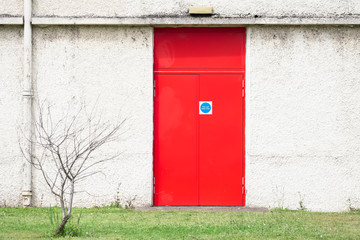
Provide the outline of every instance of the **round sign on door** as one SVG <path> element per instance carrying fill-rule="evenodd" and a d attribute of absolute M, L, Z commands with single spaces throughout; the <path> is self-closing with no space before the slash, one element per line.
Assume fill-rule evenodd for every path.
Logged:
<path fill-rule="evenodd" d="M 202 115 L 212 115 L 212 101 L 199 101 L 199 114 Z"/>

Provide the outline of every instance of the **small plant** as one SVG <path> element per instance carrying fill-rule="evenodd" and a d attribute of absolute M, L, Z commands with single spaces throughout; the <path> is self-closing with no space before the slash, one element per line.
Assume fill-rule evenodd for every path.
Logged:
<path fill-rule="evenodd" d="M 59 213 L 60 212 L 56 211 L 56 207 L 51 207 L 51 205 L 48 209 L 48 216 L 51 226 L 58 226 L 60 224 L 61 220 L 59 214 Z"/>
<path fill-rule="evenodd" d="M 40 207 L 43 207 L 43 202 L 44 194 L 41 195 L 40 203 Z"/>
<path fill-rule="evenodd" d="M 300 194 L 302 193 L 298 192 L 299 198 L 300 198 L 299 203 L 299 210 L 306 210 L 304 203 L 304 196 Z"/>
<path fill-rule="evenodd" d="M 1 207 L 6 208 L 7 206 L 6 200 L 5 199 L 3 202 L 3 205 L 0 204 L 0 208 L 3 208 Z"/>
<path fill-rule="evenodd" d="M 347 199 L 348 205 L 348 209 L 350 212 L 354 212 L 358 210 L 352 205 L 351 200 L 350 198 Z"/>
<path fill-rule="evenodd" d="M 82 235 L 81 229 L 77 227 L 74 227 L 71 223 L 67 226 L 66 226 L 61 234 L 58 235 L 61 236 L 65 236 L 74 237 L 78 237 Z"/>
<path fill-rule="evenodd" d="M 136 195 L 132 198 L 128 198 L 130 199 L 126 200 L 125 209 L 131 210 L 135 209 L 134 203 L 136 199 L 137 196 Z"/>
<path fill-rule="evenodd" d="M 118 208 L 122 208 L 120 201 L 120 189 L 121 183 L 119 183 L 117 189 L 114 202 L 110 204 L 114 206 L 112 207 Z"/>
<path fill-rule="evenodd" d="M 299 203 L 300 208 L 298 209 L 302 210 L 305 210 L 305 208 L 304 204 L 302 200 L 300 200 Z"/>
<path fill-rule="evenodd" d="M 117 188 L 116 193 L 114 196 L 114 201 L 111 202 L 110 205 L 105 205 L 102 207 L 109 208 L 122 208 L 120 195 L 120 189 L 121 183 L 119 183 Z"/>

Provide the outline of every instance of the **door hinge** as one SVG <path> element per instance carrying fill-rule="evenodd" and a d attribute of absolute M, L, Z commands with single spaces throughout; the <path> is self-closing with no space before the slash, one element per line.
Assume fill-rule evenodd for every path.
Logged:
<path fill-rule="evenodd" d="M 242 192 L 243 196 L 245 192 L 245 186 L 244 185 L 245 181 L 243 176 L 242 178 Z"/>
<path fill-rule="evenodd" d="M 156 81 L 154 78 L 153 83 L 153 87 L 154 91 L 153 94 L 155 98 L 156 95 L 156 91 L 155 93 L 156 85 Z"/>
<path fill-rule="evenodd" d="M 153 177 L 153 194 L 155 194 L 155 177 Z"/>
<path fill-rule="evenodd" d="M 244 78 L 242 81 L 242 97 L 244 97 L 245 87 Z"/>

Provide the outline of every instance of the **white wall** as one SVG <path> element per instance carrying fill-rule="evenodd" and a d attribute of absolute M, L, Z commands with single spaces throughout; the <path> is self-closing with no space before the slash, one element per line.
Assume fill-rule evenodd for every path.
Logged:
<path fill-rule="evenodd" d="M 0 0 L 0 18 L 2 14 L 3 15 L 6 15 L 19 16 L 23 15 L 23 0 Z"/>
<path fill-rule="evenodd" d="M 61 1 L 53 0 L 34 0 L 34 7 L 35 15 L 40 16 L 47 16 L 51 15 L 60 16 L 76 16 L 80 15 L 87 16 L 137 16 L 160 15 L 187 15 L 189 6 L 209 5 L 214 7 L 214 13 L 226 16 L 252 15 L 267 16 L 287 16 L 298 15 L 319 16 L 340 15 L 352 13 L 360 13 L 360 2 L 356 0 L 338 1 L 320 0 L 316 1 L 310 0 L 286 0 L 280 1 L 258 0 L 227 1 L 219 0 L 190 0 L 178 1 L 156 0 L 116 0 L 111 1 L 93 0 Z"/>
<path fill-rule="evenodd" d="M 337 1 L 321 0 L 316 1 L 310 0 L 286 0 L 280 1 L 258 0 L 227 1 L 221 0 L 189 0 L 177 1 L 155 0 L 114 0 L 110 1 L 96 0 L 56 1 L 58 0 L 33 0 L 33 9 L 36 16 L 90 16 L 132 16 L 165 15 L 173 16 L 180 15 L 187 15 L 188 6 L 209 5 L 214 7 L 214 13 L 224 16 L 247 16 L 251 15 L 266 16 L 291 16 L 295 15 L 302 16 L 328 16 L 352 14 L 360 14 L 360 2 L 356 0 Z M 23 0 L 0 0 L 0 14 L 19 15 L 23 14 Z"/>
<path fill-rule="evenodd" d="M 247 34 L 246 113 L 246 172 L 247 204 L 252 206 L 300 208 L 300 201 L 305 208 L 316 211 L 344 211 L 350 206 L 360 208 L 360 151 L 360 39 L 360 27 L 340 26 L 307 26 L 256 26 L 248 26 Z M 75 206 L 88 206 L 110 204 L 114 199 L 120 183 L 119 195 L 123 202 L 136 196 L 136 206 L 152 205 L 152 164 L 153 108 L 152 90 L 153 36 L 152 27 L 62 26 L 34 27 L 33 76 L 37 98 L 46 99 L 55 105 L 58 116 L 70 104 L 77 106 L 83 101 L 91 106 L 98 100 L 103 118 L 115 121 L 126 117 L 125 133 L 119 142 L 105 147 L 100 155 L 125 150 L 119 158 L 102 166 L 103 174 L 98 175 L 78 188 L 90 192 L 78 195 L 75 200 Z M 62 16 L 87 17 L 154 17 L 187 15 L 188 5 L 212 5 L 216 14 L 226 17 L 277 17 L 343 17 L 347 15 L 360 16 L 360 2 L 356 0 L 340 1 L 285 0 L 281 1 L 254 0 L 234 1 L 166 1 L 162 0 L 148 1 L 117 1 L 81 0 L 77 1 L 33 0 L 34 15 L 51 17 Z M 16 129 L 22 118 L 22 97 L 23 59 L 22 26 L 14 27 L 0 26 L 0 134 L 0 205 L 6 203 L 12 206 L 20 205 L 24 162 L 19 151 Z M 38 173 L 34 170 L 34 205 L 43 206 L 55 203 Z M 0 0 L 0 17 L 23 15 L 23 0 Z"/>
<path fill-rule="evenodd" d="M 297 209 L 301 200 L 306 208 L 315 211 L 342 211 L 348 208 L 349 201 L 353 206 L 360 207 L 360 82 L 360 27 L 248 27 L 247 40 L 247 98 L 246 137 L 247 143 L 246 166 L 247 204 L 252 205 Z"/>
<path fill-rule="evenodd" d="M 34 28 L 34 47 L 33 51 L 34 69 L 33 77 L 36 88 L 36 98 L 47 101 L 52 104 L 53 118 L 59 119 L 69 106 L 76 110 L 83 101 L 90 108 L 97 104 L 98 113 L 104 121 L 109 120 L 114 123 L 120 122 L 126 117 L 126 123 L 120 132 L 125 132 L 118 142 L 105 146 L 99 154 L 94 156 L 114 155 L 118 152 L 123 152 L 118 158 L 99 167 L 102 173 L 90 178 L 75 190 L 89 192 L 76 195 L 75 200 L 75 206 L 99 206 L 113 202 L 117 193 L 119 184 L 121 183 L 119 196 L 123 202 L 136 196 L 136 202 L 138 206 L 152 204 L 152 132 L 153 126 L 152 119 L 153 115 L 152 92 L 152 28 L 110 27 L 49 27 L 49 28 Z M 34 205 L 55 205 L 54 199 L 49 192 L 39 172 L 35 170 L 33 179 L 34 187 Z M 20 167 L 14 168 L 10 179 L 21 179 Z M 8 125 L 14 128 L 12 119 L 7 119 L 4 114 L 2 119 L 8 120 Z M 9 81 L 14 85 L 19 87 L 18 81 Z M 17 48 L 21 48 L 21 43 L 13 43 Z M 6 111 L 15 111 L 9 105 Z M 17 98 L 21 99 L 21 93 L 17 92 Z M 16 142 L 11 144 L 17 148 Z M 20 193 L 21 188 L 14 192 Z M 10 87 L 3 87 L 4 91 Z M 18 34 L 12 31 L 12 35 Z M 6 164 L 9 168 L 13 166 Z M 21 68 L 21 64 L 16 68 Z"/>
<path fill-rule="evenodd" d="M 24 162 L 21 155 L 18 140 L 17 127 L 21 127 L 22 111 L 22 75 L 23 69 L 22 50 L 22 36 L 23 32 L 21 27 L 8 27 L 0 26 L 0 135 L 1 133 L 0 142 L 0 206 L 8 205 L 12 206 L 21 204 L 22 177 L 23 173 Z"/>
<path fill-rule="evenodd" d="M 75 205 L 88 207 L 106 205 L 113 203 L 118 192 L 123 205 L 127 200 L 136 198 L 135 204 L 139 206 L 152 204 L 152 167 L 153 109 L 152 86 L 153 46 L 152 27 L 49 27 L 47 28 L 34 28 L 33 45 L 33 78 L 36 94 L 35 99 L 45 100 L 52 104 L 53 118 L 60 119 L 67 111 L 68 107 L 76 109 L 84 102 L 89 109 L 96 105 L 98 114 L 104 122 L 108 120 L 114 124 L 126 119 L 119 141 L 105 146 L 95 157 L 112 156 L 120 152 L 119 157 L 100 166 L 100 173 L 80 184 L 76 191 L 87 191 L 75 196 Z M 22 31 L 21 27 L 0 27 L 0 134 L 0 205 L 17 206 L 22 205 L 21 196 L 24 162 L 19 149 L 17 130 L 22 121 L 22 98 L 23 58 Z M 38 171 L 33 170 L 33 204 L 38 207 L 56 203 Z"/>

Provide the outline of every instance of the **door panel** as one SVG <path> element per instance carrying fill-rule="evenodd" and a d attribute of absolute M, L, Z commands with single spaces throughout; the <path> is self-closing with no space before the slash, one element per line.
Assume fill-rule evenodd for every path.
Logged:
<path fill-rule="evenodd" d="M 191 70 L 198 69 L 220 69 L 245 70 L 245 28 L 192 28 L 187 27 L 183 28 L 154 28 L 155 35 L 154 42 L 155 51 L 154 66 L 156 70 L 181 69 L 187 69 Z"/>
<path fill-rule="evenodd" d="M 199 182 L 200 205 L 241 205 L 242 201 L 242 151 L 243 138 L 242 125 L 243 116 L 242 113 L 242 75 L 200 75 L 200 101 L 212 101 L 212 115 L 200 115 L 199 128 L 199 165 L 200 169 Z"/>
<path fill-rule="evenodd" d="M 154 154 L 155 158 L 155 180 L 156 178 L 154 205 L 197 205 L 198 201 L 198 163 L 196 159 L 198 155 L 197 110 L 198 88 L 198 75 L 156 75 L 156 85 L 157 83 L 155 102 L 155 150 Z"/>

